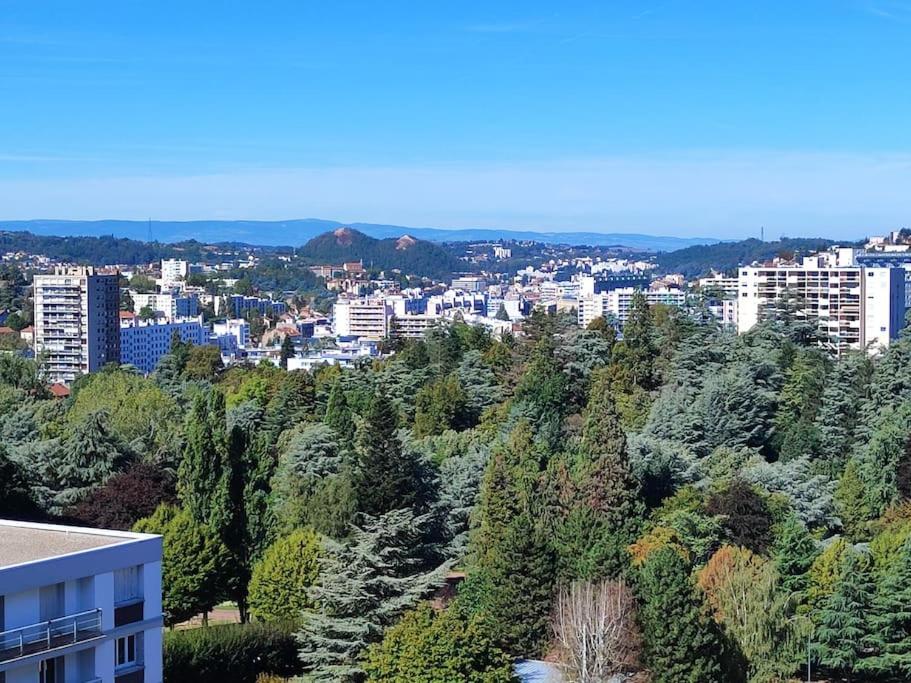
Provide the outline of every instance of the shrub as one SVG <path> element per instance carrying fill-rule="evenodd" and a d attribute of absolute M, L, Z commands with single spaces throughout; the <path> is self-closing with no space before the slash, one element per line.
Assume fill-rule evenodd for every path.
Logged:
<path fill-rule="evenodd" d="M 164 680 L 169 681 L 185 681 L 195 683 L 255 683 L 260 673 L 284 677 L 296 676 L 301 673 L 297 643 L 288 625 L 252 623 L 220 625 L 193 629 L 166 632 L 164 642 Z"/>

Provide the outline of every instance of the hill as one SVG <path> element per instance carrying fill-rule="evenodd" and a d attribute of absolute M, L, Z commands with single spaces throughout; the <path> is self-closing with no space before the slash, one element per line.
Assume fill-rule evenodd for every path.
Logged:
<path fill-rule="evenodd" d="M 362 260 L 366 268 L 388 270 L 397 269 L 407 274 L 426 275 L 436 279 L 449 279 L 453 273 L 465 270 L 467 265 L 438 245 L 406 234 L 396 238 L 376 239 L 349 227 L 341 227 L 309 240 L 298 252 L 298 256 L 322 263 L 338 263 Z"/>
<path fill-rule="evenodd" d="M 622 246 L 637 250 L 654 251 L 670 251 L 698 244 L 711 244 L 719 240 L 708 238 L 683 238 L 630 233 L 562 232 L 526 230 L 464 229 L 444 229 L 428 227 L 405 227 L 393 225 L 365 223 L 341 223 L 337 221 L 311 218 L 277 221 L 221 220 L 205 221 L 141 221 L 115 220 L 82 221 L 54 220 L 0 221 L 0 229 L 27 231 L 37 235 L 78 236 L 114 236 L 139 240 L 149 240 L 150 227 L 152 239 L 164 242 L 195 240 L 202 242 L 242 242 L 269 246 L 299 245 L 328 231 L 347 226 L 376 239 L 396 237 L 406 234 L 418 239 L 439 242 L 512 240 L 535 241 L 553 244 L 604 246 Z"/>
<path fill-rule="evenodd" d="M 657 260 L 660 271 L 667 272 L 682 273 L 687 276 L 696 276 L 706 274 L 713 270 L 720 271 L 727 271 L 742 265 L 770 259 L 783 254 L 792 254 L 803 255 L 826 248 L 836 243 L 832 240 L 820 238 L 784 238 L 778 241 L 767 242 L 752 238 L 735 242 L 723 242 L 711 245 L 701 245 L 659 254 Z"/>

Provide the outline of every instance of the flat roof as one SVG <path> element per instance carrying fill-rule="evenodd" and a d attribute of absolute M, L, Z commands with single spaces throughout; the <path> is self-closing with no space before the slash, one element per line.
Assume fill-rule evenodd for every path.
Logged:
<path fill-rule="evenodd" d="M 0 520 L 0 569 L 21 564 L 48 559 L 136 540 L 141 536 L 125 532 L 107 531 L 75 527 L 38 524 Z"/>

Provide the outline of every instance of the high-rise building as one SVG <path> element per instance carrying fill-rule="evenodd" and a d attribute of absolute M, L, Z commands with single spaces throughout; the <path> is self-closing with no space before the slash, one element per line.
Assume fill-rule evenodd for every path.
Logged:
<path fill-rule="evenodd" d="M 390 319 L 393 313 L 391 305 L 381 298 L 352 299 L 340 298 L 334 305 L 333 329 L 337 336 L 355 336 L 368 339 L 379 340 L 386 338 L 389 334 Z"/>
<path fill-rule="evenodd" d="M 101 274 L 91 267 L 57 268 L 53 274 L 34 275 L 34 320 L 36 353 L 42 354 L 49 379 L 54 382 L 70 383 L 79 375 L 93 372 L 112 362 L 116 363 L 120 361 L 119 273 Z"/>
<path fill-rule="evenodd" d="M 775 315 L 777 309 L 788 306 L 791 314 L 816 323 L 822 344 L 838 355 L 849 349 L 867 349 L 874 352 L 888 346 L 903 326 L 905 307 L 905 278 L 903 268 L 855 266 L 852 256 L 846 252 L 842 254 L 828 254 L 805 258 L 800 265 L 776 265 L 743 267 L 739 269 L 739 292 L 737 308 L 737 328 L 740 333 L 746 332 L 766 316 Z"/>
<path fill-rule="evenodd" d="M 151 373 L 156 367 L 161 358 L 170 351 L 173 336 L 176 331 L 182 341 L 194 345 L 205 345 L 209 339 L 208 330 L 203 326 L 201 317 L 194 321 L 185 321 L 166 323 L 143 323 L 134 317 L 130 324 L 122 326 L 120 331 L 121 341 L 121 363 L 131 364 L 144 373 Z"/>
<path fill-rule="evenodd" d="M 578 325 L 585 327 L 598 317 L 614 320 L 622 324 L 626 322 L 635 294 L 640 291 L 645 297 L 649 305 L 663 304 L 669 306 L 682 306 L 686 304 L 687 295 L 685 290 L 674 288 L 661 288 L 641 290 L 633 287 L 621 287 L 590 295 L 579 296 L 577 309 Z"/>
<path fill-rule="evenodd" d="M 184 281 L 188 274 L 189 270 L 188 261 L 176 259 L 163 259 L 161 262 L 161 279 L 163 287 L 170 287 L 178 284 Z"/>
<path fill-rule="evenodd" d="M 125 532 L 0 520 L 0 679 L 10 683 L 162 683 L 162 628 L 163 624 L 161 578 L 162 541 L 160 536 Z"/>

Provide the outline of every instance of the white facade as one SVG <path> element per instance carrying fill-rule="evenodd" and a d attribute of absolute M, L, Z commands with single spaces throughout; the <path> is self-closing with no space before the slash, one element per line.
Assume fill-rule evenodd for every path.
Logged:
<path fill-rule="evenodd" d="M 189 265 L 187 261 L 176 259 L 163 259 L 161 262 L 161 281 L 163 287 L 171 287 L 179 284 L 185 279 L 189 271 Z"/>
<path fill-rule="evenodd" d="M 680 289 L 664 288 L 646 290 L 639 290 L 632 287 L 627 287 L 610 290 L 602 293 L 579 297 L 577 308 L 578 322 L 580 326 L 585 327 L 598 317 L 610 318 L 625 324 L 635 293 L 640 291 L 644 294 L 649 305 L 662 304 L 672 306 L 683 306 L 686 302 L 686 292 Z"/>
<path fill-rule="evenodd" d="M 0 520 L 0 676 L 7 683 L 162 683 L 162 635 L 161 568 L 162 544 L 160 536 Z"/>
<path fill-rule="evenodd" d="M 245 319 L 229 319 L 222 323 L 213 323 L 212 327 L 213 335 L 217 337 L 232 336 L 236 338 L 237 347 L 244 348 L 250 343 L 250 325 Z"/>
<path fill-rule="evenodd" d="M 388 337 L 390 320 L 392 316 L 392 306 L 381 298 L 350 299 L 341 298 L 334 304 L 333 328 L 336 336 L 355 336 L 369 339 L 380 340 Z"/>
<path fill-rule="evenodd" d="M 816 321 L 824 344 L 838 354 L 850 349 L 869 348 L 872 353 L 887 346 L 896 337 L 904 322 L 905 300 L 904 271 L 899 268 L 868 268 L 835 263 L 854 262 L 848 249 L 845 254 L 830 254 L 804 259 L 801 265 L 741 267 L 739 271 L 738 321 L 737 328 L 740 333 L 748 331 L 762 319 L 764 311 L 786 296 L 791 296 L 801 315 Z"/>
<path fill-rule="evenodd" d="M 59 268 L 52 274 L 34 276 L 34 320 L 36 352 L 43 355 L 49 379 L 53 382 L 70 383 L 78 376 L 98 370 L 109 362 L 119 363 L 119 274 L 100 274 L 90 267 Z"/>

